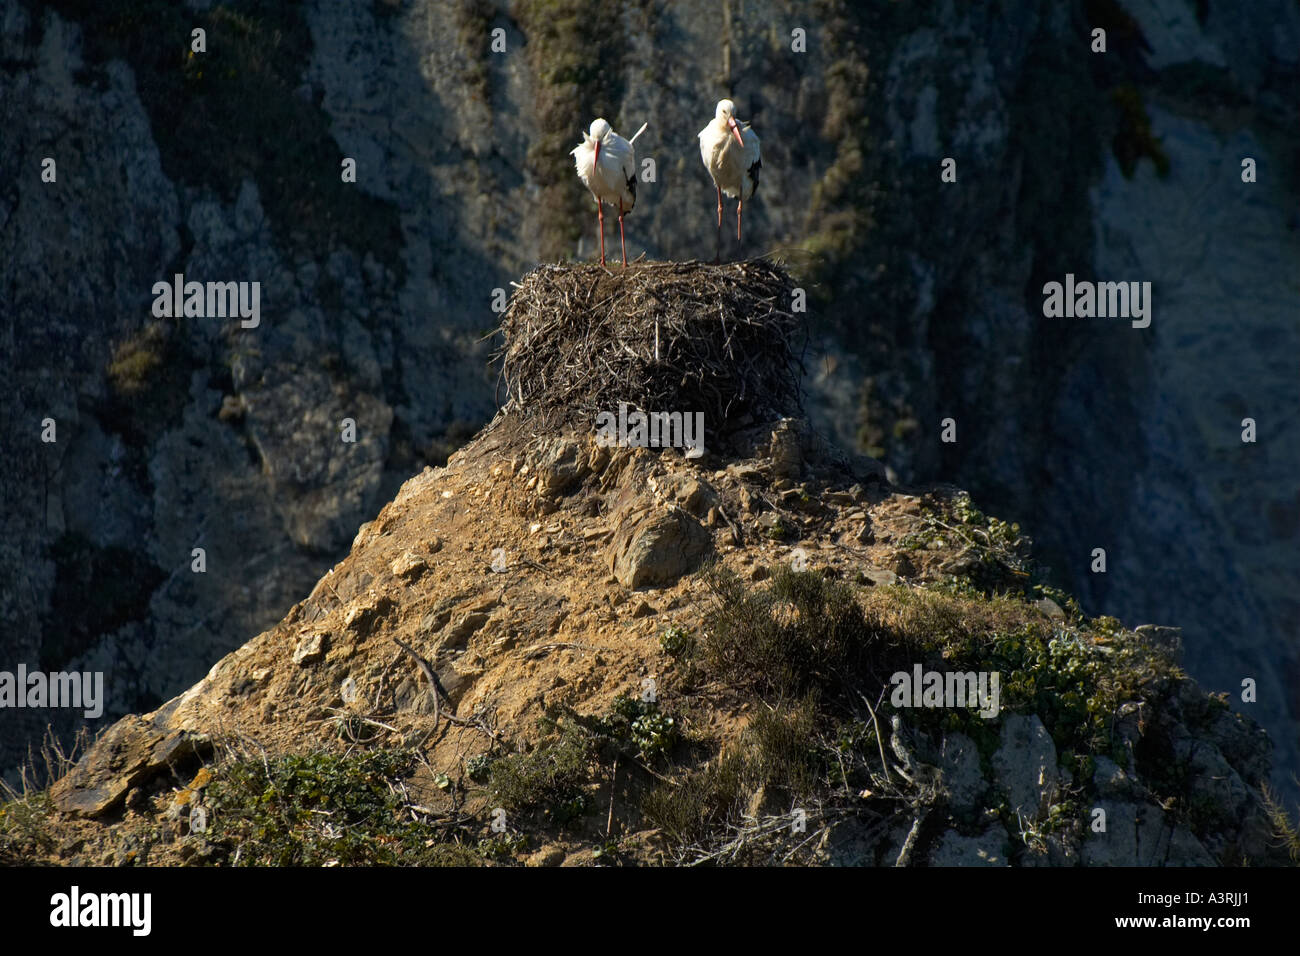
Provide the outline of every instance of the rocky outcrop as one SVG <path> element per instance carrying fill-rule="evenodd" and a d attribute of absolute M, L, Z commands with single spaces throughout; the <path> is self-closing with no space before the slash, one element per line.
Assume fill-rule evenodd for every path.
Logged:
<path fill-rule="evenodd" d="M 201 681 L 156 710 L 119 719 L 50 788 L 0 816 L 0 861 L 181 865 L 320 860 L 325 863 L 516 862 L 524 865 L 716 862 L 915 866 L 1202 865 L 1279 862 L 1284 828 L 1262 790 L 1270 769 L 1267 735 L 1222 699 L 1204 694 L 1178 667 L 1179 629 L 1149 626 L 1131 632 L 1111 618 L 1089 618 L 1069 596 L 1031 579 L 1027 539 L 949 485 L 903 490 L 888 483 L 876 463 L 836 451 L 799 415 L 756 421 L 752 412 L 710 417 L 710 451 L 613 442 L 585 421 L 553 426 L 562 407 L 508 407 L 441 468 L 425 468 L 353 536 L 351 550 L 278 623 L 219 660 Z M 735 267 L 691 265 L 608 279 L 610 295 L 575 303 L 562 293 L 538 304 L 559 336 L 591 337 L 588 312 L 624 295 L 668 300 L 673 313 L 698 312 L 712 281 Z M 752 389 L 764 362 L 786 366 L 791 345 L 758 329 L 716 372 L 725 392 Z M 573 265 L 523 279 L 523 298 L 562 271 L 581 281 L 592 267 Z M 624 348 L 638 320 L 629 317 L 592 355 Z M 616 793 L 597 824 L 590 794 Z"/>

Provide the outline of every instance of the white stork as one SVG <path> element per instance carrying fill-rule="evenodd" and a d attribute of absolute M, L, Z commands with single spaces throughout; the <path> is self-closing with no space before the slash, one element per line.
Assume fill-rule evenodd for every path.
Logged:
<path fill-rule="evenodd" d="M 633 142 L 649 124 L 643 124 L 630 141 L 615 133 L 606 119 L 598 118 L 592 122 L 589 132 L 583 132 L 583 143 L 571 150 L 578 175 L 596 200 L 598 211 L 598 225 L 600 237 L 600 264 L 605 265 L 603 226 L 603 203 L 618 207 L 623 266 L 627 265 L 623 220 L 624 213 L 632 211 L 636 197 L 636 163 Z"/>
<path fill-rule="evenodd" d="M 740 127 L 735 117 L 735 106 L 731 99 L 723 99 L 717 103 L 714 120 L 698 134 L 702 159 L 714 182 L 717 193 L 717 254 L 715 262 L 720 260 L 722 197 L 724 192 L 729 198 L 738 198 L 737 217 L 737 241 L 741 241 L 741 220 L 744 201 L 752 197 L 758 187 L 761 164 L 759 139 L 747 123 Z"/>

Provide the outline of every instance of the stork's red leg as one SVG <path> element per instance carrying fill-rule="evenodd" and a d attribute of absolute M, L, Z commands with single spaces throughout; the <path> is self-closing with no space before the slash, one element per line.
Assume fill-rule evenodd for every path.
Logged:
<path fill-rule="evenodd" d="M 604 266 L 605 262 L 604 237 L 603 232 L 603 204 L 598 201 L 598 221 L 600 241 L 600 264 Z"/>
<path fill-rule="evenodd" d="M 624 231 L 623 221 L 624 211 L 622 206 L 622 202 L 620 197 L 619 208 L 619 215 L 620 237 L 622 252 L 623 265 L 626 269 L 627 264 Z"/>
<path fill-rule="evenodd" d="M 717 232 L 715 248 L 715 264 L 720 264 L 721 227 L 722 213 L 722 194 L 720 188 L 715 185 L 717 195 Z"/>
<path fill-rule="evenodd" d="M 741 240 L 741 221 L 743 206 L 743 199 L 738 201 L 737 216 L 737 236 L 738 244 Z"/>

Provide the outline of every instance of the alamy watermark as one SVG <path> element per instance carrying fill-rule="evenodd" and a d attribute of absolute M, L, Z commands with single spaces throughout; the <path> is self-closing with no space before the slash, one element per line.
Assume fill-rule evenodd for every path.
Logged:
<path fill-rule="evenodd" d="M 28 672 L 25 664 L 19 664 L 16 672 L 0 671 L 0 707 L 31 708 L 83 708 L 84 716 L 89 719 L 97 718 L 103 714 L 103 672 L 55 672 L 50 674 L 37 670 Z"/>
<path fill-rule="evenodd" d="M 81 891 L 79 885 L 71 885 L 69 892 L 53 894 L 50 899 L 51 910 L 49 920 L 51 926 L 58 928 L 95 927 L 115 927 L 130 928 L 134 936 L 148 936 L 151 931 L 151 913 L 152 895 L 148 892 L 94 893 Z"/>
<path fill-rule="evenodd" d="M 1130 318 L 1132 328 L 1147 328 L 1151 321 L 1151 282 L 1093 282 L 1085 280 L 1076 283 L 1074 274 L 1067 273 L 1064 284 L 1055 281 L 1047 282 L 1043 287 L 1043 315 L 1049 318 Z"/>
<path fill-rule="evenodd" d="M 665 447 L 686 448 L 686 458 L 700 458 L 704 452 L 704 414 L 700 412 L 628 412 L 627 403 L 620 403 L 617 416 L 611 411 L 599 412 L 596 418 L 596 444 L 602 447 Z"/>
<path fill-rule="evenodd" d="M 251 329 L 260 325 L 260 281 L 220 282 L 185 281 L 183 273 L 176 273 L 171 284 L 162 280 L 154 284 L 152 292 L 155 297 L 151 313 L 158 318 L 173 318 L 188 317 L 215 318 L 240 317 L 242 328 Z"/>
<path fill-rule="evenodd" d="M 890 682 L 893 686 L 890 703 L 895 707 L 904 708 L 918 707 L 935 708 L 979 707 L 979 717 L 996 718 L 1000 709 L 1000 672 L 923 671 L 922 664 L 914 664 L 912 672 L 900 671 L 891 675 Z"/>

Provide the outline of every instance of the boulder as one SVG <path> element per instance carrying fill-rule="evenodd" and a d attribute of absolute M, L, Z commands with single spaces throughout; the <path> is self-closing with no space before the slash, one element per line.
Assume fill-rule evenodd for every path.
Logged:
<path fill-rule="evenodd" d="M 1052 738 L 1038 717 L 1011 714 L 1003 722 L 1000 747 L 990 760 L 997 775 L 998 785 L 1006 794 L 1012 814 L 1018 810 L 1027 817 L 1036 817 L 1045 800 L 1054 792 L 1058 781 L 1057 754 Z"/>
<path fill-rule="evenodd" d="M 611 544 L 610 567 L 618 581 L 627 588 L 669 586 L 684 575 L 697 569 L 712 551 L 712 537 L 698 520 L 679 508 L 673 508 L 665 512 L 645 514 L 638 518 L 631 516 L 621 521 Z"/>

